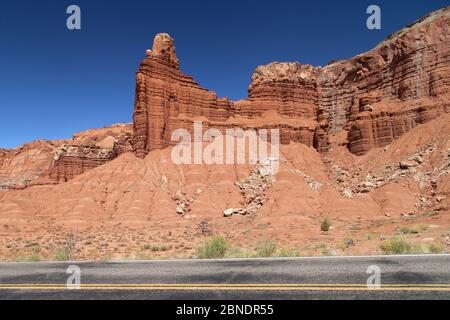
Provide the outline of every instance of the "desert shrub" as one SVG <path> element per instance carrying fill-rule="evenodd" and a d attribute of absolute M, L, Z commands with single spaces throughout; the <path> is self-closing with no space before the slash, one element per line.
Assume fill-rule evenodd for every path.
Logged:
<path fill-rule="evenodd" d="M 64 242 L 64 245 L 56 251 L 57 254 L 59 250 L 59 257 L 59 258 L 63 259 L 62 261 L 74 260 L 75 259 L 75 255 L 77 242 L 77 235 L 74 233 L 68 233 Z M 55 258 L 58 258 L 58 257 L 56 257 L 55 253 Z"/>
<path fill-rule="evenodd" d="M 363 238 L 363 240 L 367 240 L 367 241 L 372 239 L 372 234 L 368 233 L 370 234 L 366 234 Z"/>
<path fill-rule="evenodd" d="M 402 227 L 400 228 L 400 232 L 404 234 L 418 234 L 428 229 L 428 225 L 424 224 L 420 224 L 416 225 Z"/>
<path fill-rule="evenodd" d="M 418 244 L 412 244 L 411 247 L 410 251 L 407 253 L 412 254 L 421 254 L 428 253 L 428 247 L 426 245 Z"/>
<path fill-rule="evenodd" d="M 196 249 L 196 254 L 198 258 L 202 259 L 206 259 L 223 258 L 229 246 L 227 240 L 222 236 L 214 236 L 205 241 L 199 245 Z"/>
<path fill-rule="evenodd" d="M 256 252 L 258 257 L 271 257 L 275 252 L 277 247 L 276 243 L 271 240 L 264 240 L 257 245 Z"/>
<path fill-rule="evenodd" d="M 444 252 L 444 248 L 438 243 L 422 244 L 418 243 L 416 244 L 412 244 L 401 238 L 394 238 L 392 239 L 383 241 L 383 242 L 380 246 L 381 250 L 386 254 L 412 254 L 435 253 L 440 253 Z"/>
<path fill-rule="evenodd" d="M 431 243 L 430 245 L 429 243 L 428 250 L 431 253 L 437 254 L 435 253 L 442 253 L 444 250 L 442 246 L 438 243 Z"/>
<path fill-rule="evenodd" d="M 27 261 L 32 262 L 38 262 L 42 260 L 42 258 L 40 254 L 41 253 L 35 252 L 34 252 L 28 257 Z"/>
<path fill-rule="evenodd" d="M 439 212 L 437 211 L 427 211 L 422 214 L 425 216 L 426 216 L 430 217 L 439 215 Z"/>
<path fill-rule="evenodd" d="M 55 251 L 54 256 L 56 261 L 66 261 L 70 260 L 69 253 L 64 248 L 60 248 Z"/>
<path fill-rule="evenodd" d="M 324 256 L 331 256 L 332 254 L 331 250 L 326 246 L 325 247 L 321 249 L 321 254 Z"/>
<path fill-rule="evenodd" d="M 321 231 L 327 232 L 327 230 L 328 232 L 331 226 L 331 224 L 328 218 L 326 218 L 322 221 L 321 226 Z"/>
<path fill-rule="evenodd" d="M 408 242 L 403 239 L 399 238 L 394 238 L 392 239 L 383 241 L 380 246 L 381 250 L 386 254 L 406 254 L 411 252 L 412 250 L 412 245 Z"/>
<path fill-rule="evenodd" d="M 40 253 L 35 251 L 28 255 L 21 255 L 16 258 L 16 261 L 21 262 L 39 262 L 43 259 L 42 258 L 40 254 Z"/>
<path fill-rule="evenodd" d="M 158 252 L 167 251 L 173 248 L 171 247 L 173 246 L 166 244 L 146 244 L 148 245 L 144 245 L 144 249 L 147 250 L 149 250 L 153 252 Z"/>
<path fill-rule="evenodd" d="M 300 256 L 300 252 L 298 250 L 290 248 L 282 248 L 277 252 L 277 256 L 280 257 L 298 257 Z"/>

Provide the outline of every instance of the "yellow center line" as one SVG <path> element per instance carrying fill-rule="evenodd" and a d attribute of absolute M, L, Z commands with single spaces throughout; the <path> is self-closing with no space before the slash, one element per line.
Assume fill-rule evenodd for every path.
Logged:
<path fill-rule="evenodd" d="M 383 285 L 379 288 L 370 288 L 362 284 L 81 284 L 78 289 L 85 290 L 175 290 L 185 291 L 189 290 L 222 291 L 378 291 L 435 291 L 450 292 L 450 284 L 387 284 Z M 0 290 L 65 290 L 69 287 L 64 284 L 1 284 Z"/>
<path fill-rule="evenodd" d="M 359 287 L 293 287 L 289 288 L 285 287 L 255 287 L 251 288 L 247 287 L 171 287 L 153 287 L 149 288 L 141 287 L 81 287 L 80 290 L 89 291 L 148 291 L 152 290 L 157 291 L 215 291 L 273 291 L 396 291 L 400 292 L 415 291 L 450 292 L 450 288 L 424 287 L 420 288 L 416 287 L 388 287 L 390 288 L 383 287 L 379 289 L 374 289 Z M 69 288 L 63 287 L 58 288 L 54 287 L 11 287 L 7 288 L 0 288 L 0 290 L 35 290 L 52 291 L 69 290 Z"/>

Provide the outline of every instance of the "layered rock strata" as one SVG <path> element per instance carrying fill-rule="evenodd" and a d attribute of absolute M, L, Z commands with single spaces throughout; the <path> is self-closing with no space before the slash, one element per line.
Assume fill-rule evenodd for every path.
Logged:
<path fill-rule="evenodd" d="M 88 130 L 74 135 L 72 139 L 47 141 L 41 140 L 25 144 L 14 149 L 0 149 L 0 190 L 21 189 L 31 185 L 52 184 L 66 181 L 88 170 L 103 164 L 128 151 L 132 151 L 132 126 L 128 124 L 119 124 L 114 126 L 98 129 Z"/>
<path fill-rule="evenodd" d="M 95 168 L 108 162 L 114 159 L 121 154 L 132 150 L 131 142 L 132 140 L 132 135 L 130 131 L 131 125 L 116 125 L 110 130 L 106 129 L 94 130 L 75 135 L 73 140 L 65 143 L 58 148 L 53 153 L 53 160 L 47 175 L 51 181 L 60 182 L 65 182 L 86 171 Z"/>
<path fill-rule="evenodd" d="M 218 98 L 216 94 L 201 87 L 191 78 L 180 71 L 172 38 L 166 34 L 160 34 L 155 37 L 153 50 L 147 50 L 147 58 L 141 63 L 136 78 L 136 93 L 134 119 L 134 149 L 137 156 L 144 157 L 149 151 L 166 147 L 172 144 L 171 135 L 175 129 L 184 128 L 192 130 L 193 119 L 203 120 L 205 129 L 212 127 L 222 130 L 235 127 L 261 129 L 280 128 L 281 143 L 300 142 L 323 152 L 340 145 L 346 145 L 352 154 L 361 155 L 373 148 L 386 145 L 413 128 L 450 111 L 449 95 L 450 79 L 450 11 L 448 7 L 425 16 L 415 23 L 392 35 L 372 50 L 346 61 L 336 61 L 324 67 L 315 67 L 296 62 L 282 63 L 276 62 L 257 68 L 252 77 L 248 99 L 234 102 L 224 98 Z"/>

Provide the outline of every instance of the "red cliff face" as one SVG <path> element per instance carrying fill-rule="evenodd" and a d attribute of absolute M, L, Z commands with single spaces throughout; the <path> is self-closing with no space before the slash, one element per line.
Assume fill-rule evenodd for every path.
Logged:
<path fill-rule="evenodd" d="M 231 103 L 225 99 L 218 99 L 216 94 L 200 87 L 191 77 L 185 75 L 180 71 L 173 44 L 173 39 L 166 34 L 160 34 L 155 37 L 153 51 L 147 50 L 147 57 L 141 64 L 136 77 L 136 91 L 134 121 L 134 148 L 137 156 L 142 157 L 152 150 L 167 147 L 170 143 L 172 131 L 179 128 L 189 128 L 192 116 L 203 116 L 211 120 L 224 121 L 231 115 Z M 162 39 L 164 39 L 164 48 L 161 47 Z"/>
<path fill-rule="evenodd" d="M 426 122 L 450 110 L 448 89 L 450 85 L 450 40 L 449 36 L 450 12 L 448 8 L 428 15 L 412 25 L 394 34 L 371 51 L 357 56 L 347 61 L 332 64 L 323 68 L 320 78 L 320 86 L 322 93 L 320 107 L 327 116 L 328 123 L 326 128 L 327 134 L 333 134 L 342 130 L 346 131 L 349 150 L 356 155 L 364 154 L 373 147 L 385 146 L 415 126 Z"/>
<path fill-rule="evenodd" d="M 123 153 L 132 150 L 131 143 L 132 134 L 131 125 L 119 124 L 114 126 L 98 129 L 88 130 L 74 135 L 72 139 L 47 141 L 39 140 L 10 150 L 0 149 L 0 190 L 21 189 L 31 185 L 52 184 L 66 181 L 88 170 L 103 164 Z"/>
<path fill-rule="evenodd" d="M 121 154 L 132 150 L 131 143 L 132 138 L 131 129 L 131 125 L 120 124 L 115 126 L 85 131 L 75 135 L 72 140 L 66 141 L 53 151 L 53 159 L 50 167 L 44 176 L 54 182 L 65 182 L 86 171 L 95 168 L 108 162 L 114 159 Z"/>
<path fill-rule="evenodd" d="M 74 136 L 73 140 L 55 141 L 36 141 L 12 150 L 0 150 L 0 189 L 23 188 L 30 185 L 64 182 L 86 171 L 108 162 L 123 153 L 134 150 L 135 154 L 142 159 L 150 150 L 161 149 L 177 143 L 170 140 L 173 131 L 182 127 L 193 131 L 193 120 L 202 120 L 204 129 L 212 127 L 222 130 L 229 128 L 280 129 L 280 143 L 300 142 L 322 153 L 343 145 L 354 155 L 363 155 L 373 148 L 386 146 L 415 127 L 450 111 L 449 93 L 450 83 L 450 9 L 446 8 L 430 14 L 415 23 L 392 35 L 372 50 L 346 61 L 338 61 L 323 67 L 315 67 L 295 62 L 282 63 L 274 62 L 257 68 L 252 76 L 248 99 L 239 101 L 231 101 L 203 88 L 191 78 L 180 71 L 173 40 L 168 34 L 159 34 L 155 38 L 152 50 L 148 50 L 146 59 L 141 63 L 136 76 L 136 91 L 133 128 L 127 124 L 88 131 Z"/>
<path fill-rule="evenodd" d="M 450 52 L 449 26 L 450 22 L 450 10 L 446 8 L 428 15 L 412 25 L 394 34 L 372 50 L 346 61 L 335 62 L 322 68 L 298 63 L 282 63 L 276 62 L 257 68 L 253 75 L 247 100 L 234 102 L 218 98 L 215 93 L 202 88 L 191 78 L 180 71 L 172 38 L 166 34 L 160 34 L 155 37 L 153 51 L 147 51 L 147 58 L 141 63 L 137 76 L 134 122 L 134 148 L 137 156 L 142 157 L 152 150 L 166 147 L 171 144 L 171 133 L 178 128 L 192 129 L 192 122 L 196 119 L 202 119 L 205 127 L 212 126 L 221 129 L 238 126 L 246 128 L 279 128 L 283 145 L 295 140 L 323 152 L 340 145 L 346 145 L 352 154 L 361 155 L 375 147 L 385 146 L 417 125 L 427 122 L 450 110 L 449 96 Z"/>

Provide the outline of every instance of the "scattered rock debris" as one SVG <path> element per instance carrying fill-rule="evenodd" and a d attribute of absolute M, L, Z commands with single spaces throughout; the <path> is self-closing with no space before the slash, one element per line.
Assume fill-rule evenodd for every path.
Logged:
<path fill-rule="evenodd" d="M 416 205 L 417 209 L 415 212 L 433 206 L 432 196 L 435 196 L 435 201 L 439 203 L 438 197 L 442 196 L 436 194 L 437 184 L 437 180 L 443 175 L 450 173 L 450 161 L 444 159 L 443 165 L 430 171 L 424 171 L 423 166 L 438 147 L 435 143 L 431 142 L 420 147 L 412 154 L 408 158 L 403 160 L 396 164 L 389 164 L 376 173 L 367 174 L 362 178 L 363 168 L 358 166 L 356 172 L 352 174 L 336 165 L 332 163 L 330 159 L 325 156 L 323 160 L 330 170 L 335 181 L 332 185 L 339 190 L 344 197 L 351 198 L 357 194 L 368 193 L 387 184 L 400 178 L 411 177 L 419 184 L 420 189 L 431 188 L 431 196 L 425 196 L 421 197 Z"/>
<path fill-rule="evenodd" d="M 173 196 L 172 198 L 176 203 L 176 212 L 181 215 L 184 215 L 190 212 L 190 206 L 202 192 L 202 190 L 198 189 L 193 196 L 187 196 L 187 194 L 178 190 Z"/>
<path fill-rule="evenodd" d="M 231 208 L 224 210 L 224 216 L 229 217 L 235 214 L 248 215 L 254 215 L 262 205 L 267 201 L 266 192 L 272 187 L 276 180 L 275 179 L 276 172 L 275 168 L 279 160 L 275 158 L 268 158 L 259 162 L 250 174 L 249 176 L 235 183 L 240 189 L 246 205 L 245 208 Z"/>

